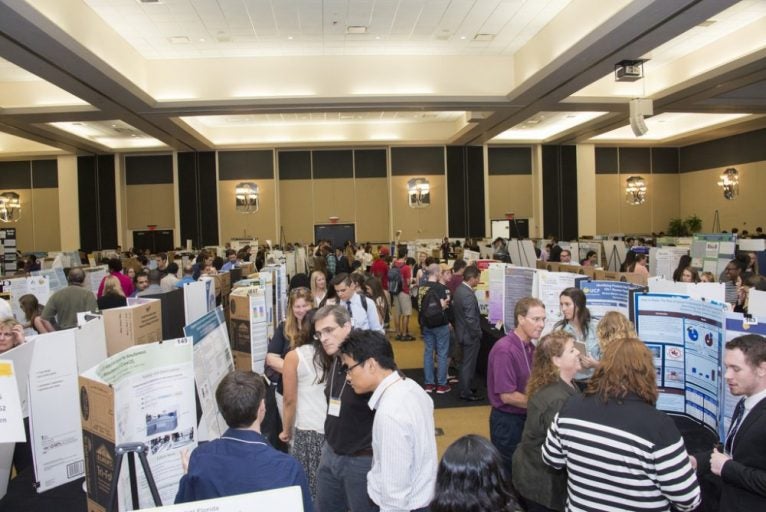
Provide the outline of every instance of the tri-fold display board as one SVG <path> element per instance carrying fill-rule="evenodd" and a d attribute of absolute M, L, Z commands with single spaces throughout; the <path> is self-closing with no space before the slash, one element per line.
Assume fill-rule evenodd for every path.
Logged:
<path fill-rule="evenodd" d="M 652 350 L 657 377 L 657 384 L 660 391 L 657 408 L 664 411 L 689 416 L 715 433 L 719 439 L 724 439 L 736 399 L 729 394 L 724 377 L 723 361 L 725 342 L 741 333 L 747 332 L 763 334 L 766 330 L 760 324 L 748 325 L 744 317 L 730 313 L 727 319 L 727 305 L 717 302 L 700 300 L 680 295 L 645 293 L 634 296 L 632 317 L 640 338 Z"/>

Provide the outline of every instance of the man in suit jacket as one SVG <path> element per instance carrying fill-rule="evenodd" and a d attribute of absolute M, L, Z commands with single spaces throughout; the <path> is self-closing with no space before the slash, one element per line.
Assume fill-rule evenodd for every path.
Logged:
<path fill-rule="evenodd" d="M 477 299 L 474 291 L 480 280 L 480 271 L 474 264 L 466 268 L 463 274 L 463 282 L 457 286 L 452 300 L 452 304 L 457 338 L 462 348 L 463 356 L 459 374 L 460 384 L 460 398 L 467 401 L 478 401 L 484 398 L 472 392 L 472 383 L 473 383 L 482 334 L 480 324 L 480 313 Z"/>
<path fill-rule="evenodd" d="M 720 491 L 720 499 L 717 495 L 706 496 L 707 486 L 703 484 L 703 502 L 714 502 L 719 498 L 718 511 L 728 512 L 766 510 L 766 399 L 766 338 L 752 334 L 735 338 L 726 344 L 725 363 L 726 369 L 725 378 L 732 394 L 743 397 L 737 406 L 721 452 L 717 449 L 691 457 L 692 465 L 695 466 L 700 477 L 713 482 L 714 492 Z"/>

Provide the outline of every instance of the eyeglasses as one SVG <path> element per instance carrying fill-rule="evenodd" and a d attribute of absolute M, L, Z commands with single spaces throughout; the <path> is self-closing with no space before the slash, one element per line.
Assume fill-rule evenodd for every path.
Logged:
<path fill-rule="evenodd" d="M 354 369 L 365 362 L 366 361 L 360 361 L 362 362 L 357 362 L 357 363 L 349 367 L 343 367 L 343 370 L 347 375 Z"/>
<path fill-rule="evenodd" d="M 323 329 L 316 332 L 313 337 L 316 341 L 320 341 L 320 343 L 324 336 L 329 336 L 336 330 L 341 326 L 334 326 L 332 327 L 327 327 Z"/>
<path fill-rule="evenodd" d="M 531 322 L 536 323 L 544 323 L 546 319 L 546 317 L 532 317 L 526 316 L 525 318 L 529 319 Z"/>

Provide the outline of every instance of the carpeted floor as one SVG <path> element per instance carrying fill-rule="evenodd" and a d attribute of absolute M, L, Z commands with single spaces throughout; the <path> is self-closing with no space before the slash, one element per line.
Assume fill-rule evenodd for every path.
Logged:
<path fill-rule="evenodd" d="M 477 394 L 485 398 L 481 401 L 473 402 L 462 401 L 459 397 L 459 392 L 456 384 L 452 385 L 452 389 L 449 393 L 443 394 L 431 393 L 433 400 L 435 409 L 466 407 L 485 406 L 490 405 L 485 395 L 487 395 L 485 382 L 480 376 L 476 381 Z M 424 377 L 423 368 L 417 369 L 408 369 L 402 370 L 407 377 L 412 379 L 422 386 L 424 383 Z"/>

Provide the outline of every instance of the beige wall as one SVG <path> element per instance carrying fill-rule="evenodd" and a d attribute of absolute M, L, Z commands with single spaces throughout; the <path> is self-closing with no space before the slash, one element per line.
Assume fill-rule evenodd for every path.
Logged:
<path fill-rule="evenodd" d="M 534 216 L 533 212 L 532 175 L 490 175 L 488 179 L 489 195 L 489 211 L 490 219 L 504 219 L 506 212 L 513 212 L 519 218 L 530 218 Z"/>
<path fill-rule="evenodd" d="M 410 208 L 408 204 L 407 181 L 417 176 L 412 176 L 391 176 L 391 183 L 393 227 L 394 231 L 402 230 L 401 240 L 413 240 L 421 238 L 442 238 L 447 234 L 446 215 L 446 175 L 426 175 L 430 185 L 431 206 L 426 208 Z"/>
<path fill-rule="evenodd" d="M 61 239 L 59 229 L 59 194 L 57 188 L 25 189 L 0 190 L 0 193 L 12 191 L 19 194 L 21 203 L 21 215 L 19 221 L 12 223 L 2 224 L 2 227 L 9 227 L 16 228 L 17 240 L 17 246 L 22 252 L 41 251 L 56 251 L 61 250 Z"/>
<path fill-rule="evenodd" d="M 284 231 L 284 235 L 287 241 L 296 242 L 307 242 L 313 240 L 313 226 L 311 221 L 313 217 L 312 180 L 279 180 L 279 208 L 281 227 Z"/>
<path fill-rule="evenodd" d="M 140 185 L 126 185 L 127 230 L 146 230 L 148 225 L 155 225 L 159 228 L 165 228 L 174 229 L 175 222 L 174 184 L 144 184 Z"/>
<path fill-rule="evenodd" d="M 599 235 L 617 232 L 630 233 L 649 233 L 667 230 L 669 219 L 680 216 L 679 200 L 680 174 L 660 174 L 640 173 L 647 183 L 647 198 L 645 204 L 633 206 L 625 202 L 625 181 L 628 176 L 638 174 L 596 174 L 596 187 L 597 231 Z M 589 205 L 578 205 L 580 209 Z"/>
<path fill-rule="evenodd" d="M 720 219 L 720 229 L 729 231 L 734 227 L 752 232 L 757 227 L 766 225 L 766 202 L 763 195 L 766 190 L 766 161 L 732 166 L 738 170 L 740 178 L 739 196 L 732 200 L 724 199 L 721 188 L 717 184 L 718 179 L 724 168 L 719 168 L 680 174 L 680 215 L 684 217 L 695 214 L 703 220 L 703 232 L 711 232 L 715 211 L 718 210 Z"/>
<path fill-rule="evenodd" d="M 389 205 L 388 178 L 364 178 L 355 180 L 356 218 L 357 222 L 356 233 L 357 241 L 364 242 L 368 241 L 377 242 L 387 241 L 391 239 L 391 235 L 389 231 Z"/>
<path fill-rule="evenodd" d="M 272 178 L 262 180 L 245 180 L 254 183 L 259 187 L 259 197 L 260 205 L 258 213 L 246 214 L 237 212 L 234 198 L 236 185 L 244 180 L 232 180 L 220 181 L 218 185 L 219 194 L 218 201 L 219 206 L 220 238 L 222 244 L 233 238 L 254 237 L 261 241 L 272 240 L 275 244 L 278 239 L 276 228 L 275 182 Z"/>
<path fill-rule="evenodd" d="M 355 214 L 355 208 L 356 198 L 353 178 L 344 178 L 340 179 L 317 179 L 313 180 L 313 196 L 314 200 L 313 213 L 313 218 L 314 224 L 325 224 L 329 222 L 329 217 L 334 216 L 339 217 L 338 223 L 352 223 L 356 221 Z"/>

